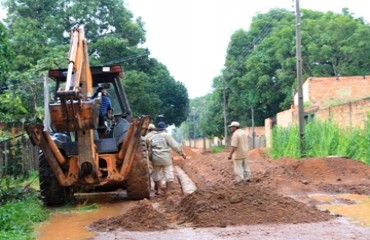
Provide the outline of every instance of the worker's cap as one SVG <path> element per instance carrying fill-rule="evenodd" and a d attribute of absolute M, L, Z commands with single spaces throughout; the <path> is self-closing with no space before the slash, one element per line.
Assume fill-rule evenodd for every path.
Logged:
<path fill-rule="evenodd" d="M 166 129 L 166 124 L 163 122 L 159 122 L 157 125 L 157 130 L 162 130 Z"/>
<path fill-rule="evenodd" d="M 155 129 L 155 125 L 151 123 L 150 125 L 149 123 L 148 130 L 154 130 Z"/>
<path fill-rule="evenodd" d="M 232 122 L 231 123 L 228 127 L 239 127 L 240 126 L 239 122 L 234 121 Z"/>

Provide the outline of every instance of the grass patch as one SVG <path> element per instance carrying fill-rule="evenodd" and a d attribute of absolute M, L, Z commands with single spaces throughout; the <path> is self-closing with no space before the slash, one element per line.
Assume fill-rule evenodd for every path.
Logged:
<path fill-rule="evenodd" d="M 21 199 L 10 202 L 8 202 L 0 207 L 0 239 L 7 239 L 22 240 L 35 239 L 33 226 L 36 224 L 46 220 L 49 216 L 49 212 L 43 208 L 40 202 L 35 193 L 33 193 Z"/>
<path fill-rule="evenodd" d="M 358 160 L 370 165 L 370 117 L 364 129 L 353 128 L 343 129 L 339 128 L 336 124 L 330 121 L 321 122 L 319 121 L 312 121 L 305 125 L 304 134 L 304 156 L 309 157 L 321 157 L 333 155 L 347 157 Z M 289 157 L 298 159 L 302 157 L 300 151 L 298 127 L 296 126 L 292 126 L 287 128 L 275 127 L 272 132 L 272 146 L 269 152 L 272 158 Z"/>
<path fill-rule="evenodd" d="M 95 203 L 89 203 L 89 201 L 87 200 L 82 203 L 83 204 L 77 205 L 75 203 L 67 204 L 55 209 L 55 211 L 60 212 L 87 212 L 95 210 L 99 208 L 99 204 Z"/>
<path fill-rule="evenodd" d="M 279 127 L 275 127 L 272 132 L 272 147 L 269 151 L 271 157 L 274 158 L 279 158 L 283 156 L 294 158 L 301 158 L 299 140 L 298 127 L 296 126 L 291 126 L 293 127 L 285 128 Z"/>
<path fill-rule="evenodd" d="M 99 205 L 96 203 L 92 203 L 94 204 L 85 204 L 77 209 L 79 210 L 77 211 L 82 212 L 86 212 L 95 210 L 99 208 Z"/>
<path fill-rule="evenodd" d="M 211 148 L 211 152 L 214 153 L 219 153 L 225 150 L 225 146 L 215 146 Z"/>
<path fill-rule="evenodd" d="M 56 209 L 45 208 L 39 198 L 39 192 L 33 188 L 39 189 L 37 172 L 32 172 L 27 179 L 23 179 L 3 178 L 0 184 L 0 239 L 19 240 L 32 240 L 36 239 L 36 235 L 34 233 L 34 226 L 48 219 L 52 212 L 86 212 L 95 210 L 99 208 L 99 204 L 95 203 L 91 204 L 85 202 L 78 206 L 72 204 L 68 204 Z"/>
<path fill-rule="evenodd" d="M 38 174 L 36 171 L 31 171 L 27 178 L 22 177 L 16 178 L 9 176 L 3 176 L 0 180 L 0 239 L 12 239 L 16 240 L 21 239 L 35 239 L 33 226 L 45 220 L 49 217 L 49 211 L 43 208 L 42 204 L 38 197 L 39 193 L 35 190 L 39 189 Z"/>

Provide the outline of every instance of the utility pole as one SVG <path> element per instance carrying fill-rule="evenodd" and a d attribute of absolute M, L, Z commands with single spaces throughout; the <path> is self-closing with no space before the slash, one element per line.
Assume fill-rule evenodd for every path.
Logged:
<path fill-rule="evenodd" d="M 252 149 L 256 148 L 255 147 L 255 134 L 256 136 L 255 131 L 254 115 L 254 108 L 253 104 L 251 108 L 252 124 Z"/>
<path fill-rule="evenodd" d="M 222 75 L 223 92 L 223 107 L 224 123 L 224 135 L 225 145 L 227 148 L 228 144 L 228 140 L 227 127 L 227 119 L 226 102 L 226 91 L 225 80 L 223 76 Z"/>
<path fill-rule="evenodd" d="M 193 147 L 196 148 L 196 130 L 195 115 L 195 107 L 192 107 L 193 123 L 193 139 L 194 137 L 193 143 Z"/>
<path fill-rule="evenodd" d="M 304 113 L 303 100 L 302 79 L 302 66 L 301 45 L 301 41 L 300 30 L 301 20 L 299 4 L 299 0 L 296 0 L 296 56 L 297 60 L 296 64 L 297 68 L 298 93 L 298 122 L 299 126 L 300 144 L 300 150 L 301 156 L 304 155 Z"/>
<path fill-rule="evenodd" d="M 189 148 L 191 148 L 191 141 L 190 126 L 190 118 L 188 115 L 188 121 L 187 119 L 188 125 L 188 134 Z"/>

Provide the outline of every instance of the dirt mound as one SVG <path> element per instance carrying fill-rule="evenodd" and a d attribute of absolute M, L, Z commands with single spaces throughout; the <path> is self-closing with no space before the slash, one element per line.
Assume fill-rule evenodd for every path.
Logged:
<path fill-rule="evenodd" d="M 252 185 L 244 185 L 242 186 L 225 189 L 217 188 L 206 190 L 198 190 L 192 194 L 182 199 L 179 209 L 180 220 L 184 222 L 190 222 L 197 227 L 225 227 L 229 225 L 247 225 L 256 224 L 279 223 L 304 223 L 324 221 L 334 218 L 326 212 L 322 212 L 314 207 L 307 206 L 290 198 L 284 197 L 272 192 L 257 187 Z"/>
<path fill-rule="evenodd" d="M 199 155 L 199 153 L 197 149 L 192 149 L 186 146 L 181 146 L 183 151 L 186 155 L 186 156 L 191 158 L 195 157 Z M 172 151 L 172 152 L 174 156 L 178 156 L 178 154 L 174 151 Z"/>
<path fill-rule="evenodd" d="M 370 189 L 367 187 L 370 182 L 370 166 L 358 161 L 346 158 L 336 157 L 324 157 L 320 158 L 307 158 L 299 160 L 286 158 L 274 161 L 266 169 L 263 174 L 260 174 L 259 180 L 270 185 L 274 182 L 274 187 L 279 184 L 294 185 L 302 189 L 309 187 L 329 193 L 347 193 L 370 194 Z M 298 183 L 305 186 L 299 187 Z"/>
<path fill-rule="evenodd" d="M 249 159 L 262 159 L 267 158 L 268 155 L 267 154 L 265 149 L 257 148 L 255 149 L 251 149 L 253 150 L 249 151 L 248 156 Z"/>
<path fill-rule="evenodd" d="M 256 149 L 250 152 L 249 159 L 253 182 L 239 186 L 231 182 L 234 176 L 233 167 L 233 162 L 227 160 L 227 152 L 215 154 L 207 153 L 184 163 L 184 169 L 188 173 L 201 189 L 183 199 L 180 205 L 181 210 L 180 215 L 182 220 L 192 222 L 197 226 L 218 226 L 263 223 L 294 223 L 324 221 L 331 217 L 328 213 L 318 211 L 307 194 L 315 192 L 370 194 L 370 166 L 366 165 L 361 162 L 345 158 L 336 157 L 332 158 L 308 158 L 299 160 L 286 158 L 273 160 L 266 157 L 264 150 Z"/>
<path fill-rule="evenodd" d="M 301 159 L 282 158 L 278 160 L 269 159 L 263 149 L 255 149 L 250 151 L 248 160 L 252 173 L 252 179 L 260 185 L 265 186 L 269 186 L 278 190 L 278 185 L 282 184 L 286 186 L 293 185 L 303 188 L 312 187 L 331 192 L 340 192 L 353 193 L 370 194 L 370 189 L 365 186 L 370 183 L 370 166 L 358 161 L 346 158 L 338 157 L 305 158 Z M 186 160 L 182 162 L 185 170 L 199 186 L 203 186 L 208 187 L 218 185 L 224 186 L 227 185 L 233 185 L 232 180 L 234 176 L 233 167 L 233 162 L 227 160 L 228 152 L 222 152 L 217 154 L 209 153 L 201 154 L 195 158 Z M 331 187 L 334 190 L 330 191 Z"/>
<path fill-rule="evenodd" d="M 350 179 L 356 179 L 357 181 L 366 180 L 370 180 L 370 167 L 359 161 L 355 161 L 350 159 L 345 158 L 333 157 L 329 157 L 327 158 L 314 158 L 304 159 L 297 161 L 294 167 L 298 173 L 307 178 L 313 181 L 320 181 L 318 182 L 327 181 L 327 182 L 334 181 L 340 181 Z"/>
<path fill-rule="evenodd" d="M 128 231 L 137 231 L 164 230 L 168 228 L 163 215 L 155 210 L 149 200 L 144 199 L 144 200 L 138 202 L 137 205 L 128 210 L 127 212 L 120 216 L 114 217 L 107 219 L 102 219 L 92 223 L 89 227 L 96 231 L 110 231 L 120 229 Z"/>
<path fill-rule="evenodd" d="M 136 206 L 120 216 L 106 220 L 99 221 L 93 224 L 93 228 L 99 231 L 111 231 L 115 229 L 142 231 L 171 229 L 181 226 L 208 227 L 224 227 L 232 225 L 242 225 L 292 223 L 310 223 L 330 220 L 335 217 L 329 213 L 318 210 L 310 199 L 307 193 L 322 191 L 326 192 L 355 193 L 363 193 L 370 194 L 370 167 L 360 162 L 344 158 L 309 158 L 298 160 L 286 158 L 278 160 L 272 160 L 266 157 L 266 153 L 261 149 L 257 149 L 250 152 L 249 163 L 252 173 L 252 182 L 237 184 L 232 183 L 234 175 L 232 161 L 227 160 L 228 152 L 222 152 L 217 154 L 209 153 L 192 153 L 191 149 L 184 148 L 185 153 L 195 157 L 184 160 L 174 161 L 175 165 L 181 164 L 183 168 L 198 186 L 198 190 L 184 197 L 179 190 L 175 194 L 165 197 L 153 197 L 150 201 L 146 200 L 140 201 Z M 176 182 L 178 189 L 180 189 L 179 183 Z"/>

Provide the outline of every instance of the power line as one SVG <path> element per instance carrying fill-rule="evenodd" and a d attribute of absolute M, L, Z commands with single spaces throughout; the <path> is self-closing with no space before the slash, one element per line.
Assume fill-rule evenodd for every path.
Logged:
<path fill-rule="evenodd" d="M 129 60 L 138 58 L 150 55 L 151 54 L 147 51 L 143 52 L 145 53 L 130 56 L 126 57 L 124 57 L 117 59 L 107 62 L 103 63 L 103 65 L 111 65 L 121 63 Z"/>
<path fill-rule="evenodd" d="M 2 93 L 4 91 L 8 90 L 12 88 L 18 88 L 22 89 L 23 88 L 18 86 L 22 86 L 25 87 L 25 84 L 39 83 L 43 83 L 43 80 L 28 80 L 30 81 L 26 81 L 15 84 L 10 84 L 0 87 L 0 93 Z"/>
<path fill-rule="evenodd" d="M 239 58 L 241 58 L 241 59 L 245 57 L 249 54 L 251 54 L 258 44 L 260 44 L 271 31 L 273 27 L 273 23 L 271 20 L 269 23 L 263 26 L 256 37 L 254 37 L 253 41 L 242 50 L 242 52 L 241 57 L 239 54 Z M 280 12 L 278 12 L 274 14 L 271 14 L 272 18 L 276 20 L 276 22 L 279 22 L 283 16 L 284 15 Z M 234 69 L 238 69 L 245 62 L 241 62 L 237 63 L 233 63 L 238 65 L 234 66 L 230 66 L 231 70 Z"/>
<path fill-rule="evenodd" d="M 253 41 L 243 49 L 241 55 L 237 56 L 236 60 L 240 59 L 240 61 L 236 61 L 229 67 L 228 71 L 232 71 L 233 69 L 237 70 L 246 62 L 242 60 L 249 54 L 251 54 L 256 47 L 256 45 L 260 44 L 265 38 L 265 37 L 271 33 L 274 26 L 273 25 L 273 21 L 269 21 L 268 24 L 264 25 L 257 35 L 258 36 L 254 37 Z M 226 83 L 224 74 L 223 72 L 223 76 L 221 76 L 222 80 L 223 104 L 224 128 L 225 141 L 225 145 L 227 145 L 227 112 L 226 93 L 226 89 L 227 83 Z M 282 12 L 280 10 L 279 12 L 271 14 L 272 18 L 276 20 L 276 22 L 279 22 L 283 16 Z"/>

